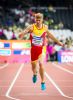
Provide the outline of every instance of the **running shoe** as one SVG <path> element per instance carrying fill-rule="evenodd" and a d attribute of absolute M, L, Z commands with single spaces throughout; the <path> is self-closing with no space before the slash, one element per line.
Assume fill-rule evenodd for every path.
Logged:
<path fill-rule="evenodd" d="M 37 79 L 37 75 L 33 75 L 33 79 L 32 77 L 33 83 L 36 83 Z"/>
<path fill-rule="evenodd" d="M 46 85 L 43 81 L 41 84 L 41 90 L 45 90 L 46 89 Z"/>

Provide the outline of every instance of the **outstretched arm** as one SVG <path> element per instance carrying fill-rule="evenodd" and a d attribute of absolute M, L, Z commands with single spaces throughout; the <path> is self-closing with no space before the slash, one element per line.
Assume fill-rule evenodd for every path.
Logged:
<path fill-rule="evenodd" d="M 55 41 L 58 45 L 63 46 L 64 46 L 58 39 L 53 36 L 51 32 L 50 33 L 48 29 L 47 32 L 47 33 L 49 37 L 50 38 Z"/>
<path fill-rule="evenodd" d="M 29 26 L 20 33 L 19 32 L 19 37 L 21 40 L 24 36 L 26 34 L 30 32 L 32 32 L 33 28 L 33 26 L 31 25 Z"/>

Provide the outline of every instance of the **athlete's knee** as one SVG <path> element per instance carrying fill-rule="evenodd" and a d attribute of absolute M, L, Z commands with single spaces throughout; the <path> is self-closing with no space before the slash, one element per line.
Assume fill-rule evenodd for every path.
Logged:
<path fill-rule="evenodd" d="M 44 63 L 39 63 L 39 65 L 40 69 L 44 69 L 43 64 Z"/>
<path fill-rule="evenodd" d="M 31 62 L 32 67 L 33 66 L 36 66 L 36 62 Z"/>
<path fill-rule="evenodd" d="M 31 62 L 32 68 L 33 71 L 36 67 L 36 62 Z"/>

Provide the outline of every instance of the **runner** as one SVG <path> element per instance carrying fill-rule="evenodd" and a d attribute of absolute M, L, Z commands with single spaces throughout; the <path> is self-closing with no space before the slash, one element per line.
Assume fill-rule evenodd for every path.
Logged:
<path fill-rule="evenodd" d="M 43 23 L 43 14 L 39 13 L 38 13 L 36 14 L 35 15 L 35 23 L 34 23 L 29 26 L 19 34 L 19 38 L 23 39 L 21 38 L 23 38 L 25 34 L 30 33 L 31 47 L 31 62 L 33 74 L 32 81 L 33 79 L 33 83 L 36 83 L 37 79 L 37 63 L 39 63 L 39 71 L 41 79 L 41 89 L 44 90 L 46 89 L 46 86 L 44 76 L 44 69 L 42 55 L 42 51 L 43 47 L 45 44 L 46 33 L 48 36 L 48 37 L 55 41 L 58 45 L 63 46 L 63 44 L 52 35 L 53 34 L 49 32 L 48 27 L 48 26 Z"/>

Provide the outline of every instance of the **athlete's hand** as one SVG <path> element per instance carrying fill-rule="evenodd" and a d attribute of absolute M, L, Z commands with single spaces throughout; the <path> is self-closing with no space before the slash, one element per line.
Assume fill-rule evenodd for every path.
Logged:
<path fill-rule="evenodd" d="M 63 47 L 66 46 L 61 42 L 59 42 L 59 45 Z"/>

